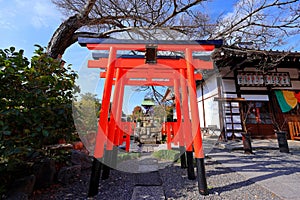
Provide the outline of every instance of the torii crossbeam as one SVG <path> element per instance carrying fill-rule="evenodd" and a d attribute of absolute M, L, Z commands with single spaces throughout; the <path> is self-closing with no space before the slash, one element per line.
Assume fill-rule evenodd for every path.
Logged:
<path fill-rule="evenodd" d="M 94 158 L 101 159 L 107 156 L 111 158 L 111 152 L 113 148 L 121 144 L 124 133 L 127 137 L 126 144 L 126 150 L 129 150 L 129 142 L 130 133 L 125 133 L 121 119 L 124 90 L 125 85 L 162 86 L 173 86 L 175 95 L 177 122 L 172 124 L 174 130 L 176 130 L 175 138 L 172 141 L 169 137 L 167 141 L 169 148 L 171 142 L 178 141 L 180 148 L 186 150 L 188 170 L 188 179 L 195 179 L 193 163 L 193 154 L 196 160 L 198 186 L 200 194 L 207 196 L 208 192 L 205 174 L 204 158 L 196 91 L 196 80 L 202 80 L 201 74 L 195 74 L 196 69 L 213 69 L 213 62 L 202 60 L 201 57 L 197 57 L 195 53 L 200 52 L 210 52 L 222 45 L 222 40 L 203 40 L 193 41 L 181 40 L 177 41 L 157 40 L 153 41 L 149 40 L 122 40 L 110 39 L 88 38 L 79 38 L 78 41 L 81 46 L 85 46 L 90 50 L 105 50 L 109 51 L 108 56 L 98 55 L 98 60 L 88 60 L 88 68 L 100 68 L 106 71 L 101 73 L 99 77 L 105 79 L 100 117 L 94 152 Z M 134 51 L 145 52 L 145 55 L 122 55 L 123 51 Z M 156 52 L 179 52 L 181 56 L 165 56 Z M 98 191 L 97 181 L 95 181 L 96 185 L 94 189 L 90 188 L 89 196 L 97 195 Z M 112 95 L 112 88 L 114 84 L 114 91 Z M 111 110 L 109 108 L 111 103 Z M 112 96 L 112 102 L 110 101 Z"/>

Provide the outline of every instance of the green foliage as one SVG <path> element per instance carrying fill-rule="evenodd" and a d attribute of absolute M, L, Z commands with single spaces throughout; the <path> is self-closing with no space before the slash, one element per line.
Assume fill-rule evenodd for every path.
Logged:
<path fill-rule="evenodd" d="M 160 160 L 172 161 L 177 162 L 180 157 L 180 152 L 176 150 L 159 150 L 154 152 L 153 151 L 152 155 L 155 159 L 156 158 Z"/>
<path fill-rule="evenodd" d="M 59 60 L 51 58 L 47 55 L 42 47 L 37 46 L 35 53 L 30 62 L 24 55 L 24 50 L 16 51 L 14 47 L 8 49 L 0 50 L 0 173 L 2 173 L 4 168 L 8 169 L 12 168 L 19 163 L 28 163 L 30 160 L 45 154 L 41 149 L 44 145 L 57 143 L 58 138 L 63 137 L 70 140 L 75 130 L 72 115 L 72 100 L 74 93 L 80 90 L 75 85 L 76 73 L 70 69 L 70 66 L 63 67 Z"/>
<path fill-rule="evenodd" d="M 76 125 L 77 131 L 81 134 L 85 134 L 89 132 L 90 131 L 97 131 L 97 118 L 99 117 L 100 111 L 101 106 L 100 99 L 97 98 L 95 94 L 89 93 L 84 93 L 86 94 L 81 94 L 79 99 L 78 100 L 73 102 L 73 114 Z"/>
<path fill-rule="evenodd" d="M 127 160 L 133 160 L 137 159 L 141 157 L 141 153 L 134 153 L 120 152 L 118 155 L 118 163 L 120 163 Z"/>

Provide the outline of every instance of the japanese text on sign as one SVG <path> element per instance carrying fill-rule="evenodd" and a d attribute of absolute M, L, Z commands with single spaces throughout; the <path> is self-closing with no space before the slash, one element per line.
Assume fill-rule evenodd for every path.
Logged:
<path fill-rule="evenodd" d="M 253 72 L 239 72 L 237 76 L 237 79 L 238 85 L 243 86 L 269 86 L 286 87 L 290 87 L 291 85 L 290 77 L 288 72 L 272 72 L 264 74 L 263 73 Z"/>

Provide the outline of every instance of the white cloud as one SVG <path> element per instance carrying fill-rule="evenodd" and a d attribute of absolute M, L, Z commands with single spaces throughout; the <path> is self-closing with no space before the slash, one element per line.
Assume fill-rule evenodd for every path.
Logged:
<path fill-rule="evenodd" d="M 17 0 L 13 0 L 14 4 L 15 2 L 16 7 L 22 7 L 26 6 L 26 4 L 30 3 L 28 4 L 32 3 L 29 1 Z"/>
<path fill-rule="evenodd" d="M 8 24 L 18 24 L 19 27 L 26 26 L 30 25 L 37 29 L 42 28 L 47 28 L 53 26 L 53 24 L 59 24 L 61 20 L 61 15 L 53 3 L 49 0 L 38 0 L 40 1 L 32 0 L 14 0 L 6 3 L 5 7 L 0 8 L 0 24 L 2 25 L 8 26 Z M 12 12 L 13 16 L 8 16 L 9 12 Z"/>
<path fill-rule="evenodd" d="M 16 27 L 12 24 L 9 22 L 5 20 L 0 20 L 0 25 L 1 29 L 6 29 L 11 30 L 12 29 L 16 29 Z M 1 19 L 1 14 L 0 17 Z"/>
<path fill-rule="evenodd" d="M 10 8 L 9 6 L 3 5 L 4 6 L 0 6 L 0 25 L 1 29 L 10 30 L 16 29 L 16 27 L 14 23 L 13 24 L 13 20 L 16 16 L 16 12 L 17 13 L 15 9 Z M 0 4 L 2 1 L 3 0 L 0 0 Z"/>
<path fill-rule="evenodd" d="M 50 1 L 44 1 L 46 0 L 42 1 L 34 1 L 33 12 L 33 14 L 31 18 L 31 22 L 33 25 L 34 26 L 38 28 L 43 27 L 49 27 L 49 24 L 56 22 L 60 21 L 60 17 L 61 15 L 58 11 Z"/>
<path fill-rule="evenodd" d="M 53 32 L 58 26 L 61 22 L 61 16 L 59 12 L 56 8 L 54 4 L 52 4 L 51 0 L 10 0 L 12 1 L 4 0 L 0 0 L 0 38 L 3 38 L 0 42 L 0 49 L 9 47 L 14 46 L 18 49 L 24 49 L 27 57 L 31 57 L 33 52 L 35 48 L 32 46 L 35 44 L 39 44 L 42 46 L 47 46 L 47 44 L 52 35 Z"/>

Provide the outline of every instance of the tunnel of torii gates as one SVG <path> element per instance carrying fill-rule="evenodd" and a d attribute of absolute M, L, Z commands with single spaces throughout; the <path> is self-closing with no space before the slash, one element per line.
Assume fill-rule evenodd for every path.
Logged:
<path fill-rule="evenodd" d="M 186 167 L 189 179 L 197 179 L 198 183 L 199 193 L 203 195 L 208 194 L 204 163 L 204 152 L 203 150 L 196 91 L 196 80 L 201 80 L 203 76 L 199 73 L 194 74 L 201 69 L 213 69 L 213 62 L 202 60 L 200 56 L 195 56 L 197 52 L 206 53 L 212 52 L 216 48 L 222 45 L 222 40 L 198 40 L 194 41 L 186 40 L 125 40 L 94 38 L 79 38 L 77 43 L 91 50 L 105 50 L 109 52 L 108 55 L 100 57 L 96 60 L 88 60 L 88 68 L 99 68 L 103 70 L 100 74 L 100 78 L 105 78 L 101 109 L 98 124 L 98 129 L 94 151 L 94 158 L 88 195 L 91 196 L 97 195 L 101 170 L 103 170 L 102 175 L 102 179 L 108 178 L 110 167 L 105 163 L 109 162 L 113 163 L 117 158 L 115 149 L 124 142 L 126 143 L 126 151 L 129 151 L 131 129 L 129 128 L 133 122 L 123 122 L 121 120 L 124 89 L 126 85 L 133 86 L 169 86 L 174 88 L 175 102 L 175 107 L 177 115 L 177 122 L 167 122 L 163 125 L 162 134 L 167 134 L 167 146 L 170 150 L 172 142 L 178 144 L 181 152 L 181 166 Z M 134 51 L 145 52 L 145 55 L 121 55 L 127 51 Z M 165 56 L 166 54 L 156 52 L 165 52 L 179 52 L 181 56 Z M 193 155 L 196 161 L 197 176 L 195 176 L 193 161 Z M 114 93 L 111 92 L 114 85 Z"/>

